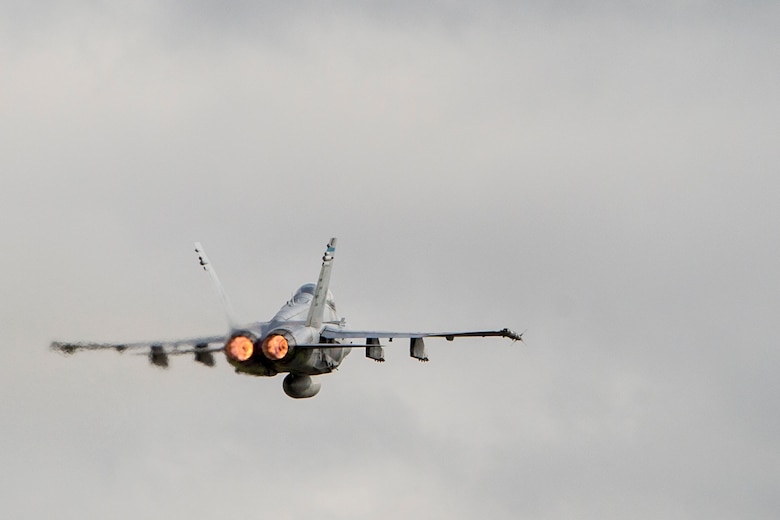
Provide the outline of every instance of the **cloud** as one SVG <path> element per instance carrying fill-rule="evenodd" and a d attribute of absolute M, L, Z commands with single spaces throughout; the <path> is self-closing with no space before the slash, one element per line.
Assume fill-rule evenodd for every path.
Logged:
<path fill-rule="evenodd" d="M 254 513 L 259 503 L 274 516 L 386 517 L 403 515 L 516 518 L 693 516 L 771 518 L 775 511 L 777 432 L 773 311 L 777 306 L 777 146 L 776 6 L 765 4 L 736 7 L 707 2 L 644 6 L 603 2 L 578 7 L 568 3 L 408 4 L 370 3 L 292 4 L 171 2 L 38 7 L 12 2 L 3 5 L 0 102 L 0 212 L 4 362 L 0 368 L 0 412 L 4 418 L 0 499 L 9 511 L 87 518 Z M 402 343 L 389 350 L 381 366 L 354 352 L 313 401 L 291 401 L 281 391 L 281 380 L 235 376 L 224 362 L 211 371 L 178 357 L 167 372 L 152 369 L 144 358 L 111 353 L 62 357 L 45 350 L 51 339 L 127 340 L 215 333 L 224 328 L 217 301 L 197 266 L 191 243 L 202 240 L 242 317 L 265 320 L 302 284 L 316 276 L 321 248 L 334 235 L 340 238 L 332 285 L 341 311 L 355 328 L 527 327 L 527 346 L 496 341 L 429 342 L 430 364 L 409 361 Z"/>

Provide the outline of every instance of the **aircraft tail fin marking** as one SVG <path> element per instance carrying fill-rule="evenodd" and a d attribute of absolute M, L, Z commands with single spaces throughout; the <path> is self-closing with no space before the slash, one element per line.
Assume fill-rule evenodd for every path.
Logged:
<path fill-rule="evenodd" d="M 337 240 L 334 236 L 329 242 L 323 257 L 323 262 L 306 322 L 306 326 L 318 328 L 322 326 L 323 322 L 326 305 L 332 267 L 333 257 L 335 250 Z"/>
<path fill-rule="evenodd" d="M 226 318 L 231 328 L 236 328 L 237 323 L 232 305 L 219 279 L 202 246 L 199 242 L 195 242 L 195 251 L 198 255 L 199 263 L 210 276 L 212 283 L 220 298 Z"/>

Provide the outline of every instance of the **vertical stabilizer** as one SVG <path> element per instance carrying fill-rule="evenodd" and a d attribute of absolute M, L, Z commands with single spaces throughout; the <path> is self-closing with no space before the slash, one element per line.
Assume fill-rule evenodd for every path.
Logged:
<path fill-rule="evenodd" d="M 213 285 L 219 296 L 228 322 L 231 328 L 236 328 L 237 324 L 231 303 L 220 281 L 203 248 L 199 242 L 195 242 L 195 252 L 198 254 L 199 262 L 203 268 L 209 275 L 212 281 Z"/>
<path fill-rule="evenodd" d="M 306 326 L 318 328 L 322 326 L 324 314 L 327 303 L 327 297 L 329 286 L 333 260 L 337 238 L 331 238 L 322 259 L 323 261 L 319 277 L 317 283 L 306 323 Z"/>

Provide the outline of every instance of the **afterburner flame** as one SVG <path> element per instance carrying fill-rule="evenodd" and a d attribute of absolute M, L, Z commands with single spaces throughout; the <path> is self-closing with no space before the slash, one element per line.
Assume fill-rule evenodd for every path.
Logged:
<path fill-rule="evenodd" d="M 238 361 L 245 361 L 252 356 L 254 348 L 252 340 L 245 336 L 236 336 L 229 341 L 225 347 L 227 355 L 232 359 Z"/>
<path fill-rule="evenodd" d="M 279 360 L 285 357 L 289 350 L 288 342 L 284 336 L 280 335 L 271 335 L 262 342 L 261 349 L 264 355 L 271 360 Z"/>

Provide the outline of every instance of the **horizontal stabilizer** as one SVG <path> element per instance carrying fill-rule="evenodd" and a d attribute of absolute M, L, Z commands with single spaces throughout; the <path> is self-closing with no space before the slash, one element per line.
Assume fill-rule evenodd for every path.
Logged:
<path fill-rule="evenodd" d="M 381 347 L 385 345 L 376 344 L 376 345 L 367 342 L 364 344 L 350 344 L 328 343 L 306 344 L 299 344 L 295 345 L 295 348 L 306 348 L 310 349 L 317 348 L 325 349 L 346 348 L 364 348 L 377 346 Z"/>

